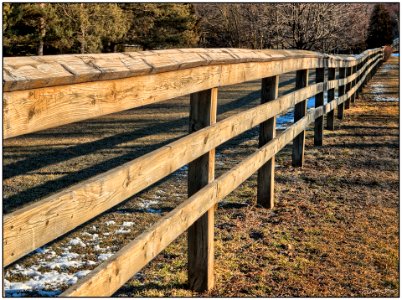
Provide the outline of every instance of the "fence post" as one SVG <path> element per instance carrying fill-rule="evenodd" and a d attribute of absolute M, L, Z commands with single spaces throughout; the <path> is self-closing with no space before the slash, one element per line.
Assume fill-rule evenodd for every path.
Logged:
<path fill-rule="evenodd" d="M 343 102 L 337 106 L 337 118 L 341 120 L 343 119 L 344 113 L 344 106 L 345 102 Z M 346 68 L 342 67 L 340 68 L 339 69 L 339 79 L 341 79 L 345 78 L 346 72 Z M 338 97 L 339 97 L 345 94 L 345 85 L 341 85 L 343 86 L 339 86 L 338 91 Z"/>
<path fill-rule="evenodd" d="M 292 159 L 292 165 L 295 167 L 302 167 L 304 162 L 304 157 L 305 135 L 305 131 L 303 131 L 293 139 Z M 308 82 L 308 75 L 309 69 L 301 70 L 296 71 L 296 90 L 307 86 Z M 307 100 L 304 100 L 299 103 L 295 105 L 294 116 L 294 122 L 296 122 L 305 116 L 307 111 Z"/>
<path fill-rule="evenodd" d="M 359 99 L 359 96 L 361 92 L 361 85 L 359 85 L 356 92 L 356 99 Z M 357 70 L 355 71 L 360 71 L 362 67 L 362 65 L 360 62 L 357 66 Z M 360 82 L 361 77 L 361 73 L 357 78 L 356 83 Z"/>
<path fill-rule="evenodd" d="M 334 122 L 335 121 L 334 118 L 335 109 L 332 109 L 327 115 L 327 129 L 330 130 L 334 130 L 335 125 Z M 335 97 L 335 89 L 333 88 L 331 89 L 329 89 L 327 93 L 327 102 L 330 103 Z M 328 68 L 328 81 L 333 80 L 336 78 L 336 72 L 335 74 L 336 69 L 334 68 Z"/>
<path fill-rule="evenodd" d="M 343 108 L 348 109 L 350 108 L 351 97 L 349 97 L 345 102 L 345 107 Z M 346 78 L 350 76 L 352 73 L 352 67 L 347 67 L 346 70 Z M 350 82 L 346 84 L 346 86 L 345 93 L 346 93 L 351 89 L 351 85 L 352 83 Z"/>
<path fill-rule="evenodd" d="M 189 286 L 192 290 L 199 291 L 203 291 L 211 289 L 214 284 L 214 276 L 213 272 L 214 258 L 214 216 L 215 208 L 211 208 L 188 229 L 188 276 Z M 190 127 L 189 131 L 193 132 L 210 125 L 216 122 L 217 108 L 217 87 L 212 89 L 201 91 L 190 95 Z M 215 162 L 215 148 L 190 163 L 188 169 L 188 195 L 189 197 L 206 185 L 214 180 Z"/>
<path fill-rule="evenodd" d="M 353 93 L 351 97 L 351 103 L 354 103 L 355 102 L 356 94 L 357 96 L 357 91 Z M 353 66 L 352 69 L 352 74 L 355 74 L 357 69 L 357 65 L 355 66 Z M 352 82 L 351 87 L 352 89 L 356 84 L 356 79 L 357 81 L 356 77 Z"/>
<path fill-rule="evenodd" d="M 317 146 L 322 146 L 323 142 L 323 124 L 324 116 L 321 116 L 316 119 L 315 118 L 314 129 L 314 145 Z M 324 80 L 325 75 L 324 68 L 316 68 L 316 80 L 315 78 L 316 83 L 320 83 L 325 81 Z M 316 108 L 324 105 L 324 91 L 315 95 L 315 106 Z"/>
<path fill-rule="evenodd" d="M 265 208 L 274 208 L 274 180 L 275 160 L 275 156 L 274 156 L 258 170 L 257 200 L 257 204 L 258 204 Z M 261 94 L 261 102 L 262 104 L 276 99 L 278 96 L 279 76 L 273 76 L 262 79 Z M 274 138 L 276 131 L 276 118 L 275 116 L 260 124 L 259 143 L 259 147 L 261 147 Z"/>

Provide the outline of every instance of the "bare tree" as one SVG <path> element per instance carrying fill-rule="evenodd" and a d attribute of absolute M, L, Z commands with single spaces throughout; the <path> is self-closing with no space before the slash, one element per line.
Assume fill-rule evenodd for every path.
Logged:
<path fill-rule="evenodd" d="M 196 12 L 201 19 L 201 39 L 204 46 L 259 48 L 272 48 L 301 49 L 325 52 L 353 51 L 357 49 L 361 50 L 364 43 L 372 4 L 320 3 L 279 3 L 229 4 L 196 4 Z"/>

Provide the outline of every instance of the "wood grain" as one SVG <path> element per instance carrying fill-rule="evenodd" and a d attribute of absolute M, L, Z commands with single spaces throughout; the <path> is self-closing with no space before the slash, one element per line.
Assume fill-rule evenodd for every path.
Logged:
<path fill-rule="evenodd" d="M 188 281 L 190 289 L 199 292 L 210 290 L 214 285 L 214 219 L 215 209 L 211 208 L 189 227 L 187 236 L 188 238 Z M 212 89 L 192 94 L 190 98 L 190 125 L 189 132 L 191 133 L 216 123 L 218 94 L 218 88 Z M 190 163 L 188 169 L 188 196 L 190 197 L 205 186 L 214 180 L 215 172 L 215 149 L 213 149 Z"/>

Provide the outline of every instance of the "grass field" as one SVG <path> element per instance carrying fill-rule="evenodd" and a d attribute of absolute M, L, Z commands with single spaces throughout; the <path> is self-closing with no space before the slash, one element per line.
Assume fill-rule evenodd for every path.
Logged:
<path fill-rule="evenodd" d="M 212 296 L 243 297 L 264 296 L 268 297 L 289 296 L 398 296 L 399 284 L 398 220 L 399 216 L 399 102 L 374 102 L 376 95 L 375 88 L 368 86 L 363 95 L 352 108 L 346 111 L 345 120 L 338 124 L 336 131 L 325 131 L 324 147 L 312 147 L 312 130 L 307 131 L 305 166 L 301 169 L 291 168 L 291 149 L 288 145 L 276 158 L 276 206 L 272 211 L 256 207 L 256 175 L 251 177 L 221 203 L 217 211 L 215 231 L 216 287 L 206 294 L 194 294 L 186 289 L 186 238 L 184 234 L 115 294 L 115 296 Z M 122 164 L 187 134 L 189 97 L 183 97 L 146 107 L 65 126 L 5 141 L 3 152 L 4 165 L 3 172 L 3 211 L 7 213 L 80 181 Z M 134 238 L 147 227 L 186 198 L 186 167 L 51 244 L 22 259 L 5 270 L 6 285 L 9 296 L 55 296 Z M 259 103 L 259 81 L 219 89 L 219 120 Z M 258 142 L 258 127 L 229 141 L 217 149 L 216 177 L 256 150 Z M 283 77 L 282 93 L 288 92 L 294 84 L 290 75 Z M 391 79 L 378 76 L 377 86 Z M 397 97 L 399 87 L 392 94 Z"/>

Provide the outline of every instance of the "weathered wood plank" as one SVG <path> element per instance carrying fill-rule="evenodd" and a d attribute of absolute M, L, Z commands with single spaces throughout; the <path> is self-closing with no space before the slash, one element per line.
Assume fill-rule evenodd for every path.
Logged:
<path fill-rule="evenodd" d="M 293 140 L 292 157 L 292 165 L 295 167 L 302 167 L 304 162 L 304 157 L 305 135 L 305 131 L 303 131 Z M 308 69 L 303 70 L 298 70 L 296 73 L 296 89 L 302 88 L 308 85 Z M 306 115 L 307 107 L 307 100 L 305 100 L 295 105 L 294 114 L 294 122 L 296 122 L 302 118 Z"/>
<path fill-rule="evenodd" d="M 236 64 L 244 62 L 265 62 L 277 60 L 285 61 L 289 58 L 307 58 L 316 60 L 327 56 L 329 63 L 329 67 L 351 67 L 356 65 L 372 54 L 382 53 L 382 49 L 367 50 L 359 55 L 344 57 L 323 54 L 315 52 L 298 50 L 258 50 L 225 48 L 215 49 L 207 49 L 196 48 L 192 49 L 175 49 L 134 52 L 98 54 L 51 55 L 47 56 L 19 57 L 4 57 L 4 74 L 3 91 L 11 91 L 40 88 L 52 86 L 74 84 L 102 80 L 119 79 L 153 73 L 158 73 L 185 68 L 199 67 L 208 64 L 212 65 L 221 64 Z"/>
<path fill-rule="evenodd" d="M 232 169 L 200 190 L 173 210 L 110 258 L 95 269 L 84 278 L 80 279 L 77 283 L 64 292 L 61 296 L 65 297 L 96 296 L 110 296 L 128 280 L 188 228 L 194 222 L 208 210 L 230 193 L 255 172 L 273 156 L 311 123 L 314 119 L 314 110 L 287 129 Z"/>
<path fill-rule="evenodd" d="M 271 209 L 274 207 L 274 182 L 275 160 L 275 155 L 271 159 L 258 170 L 257 189 L 257 203 L 263 207 Z M 263 78 L 261 86 L 261 103 L 263 104 L 272 101 L 278 97 L 279 76 L 272 76 L 274 77 Z M 275 116 L 260 124 L 259 131 L 259 147 L 263 146 L 275 137 L 276 129 L 276 118 Z"/>
<path fill-rule="evenodd" d="M 192 290 L 200 292 L 211 289 L 214 285 L 214 219 L 215 209 L 211 208 L 189 227 L 187 236 L 188 238 L 188 278 L 189 286 Z M 218 88 L 208 89 L 191 95 L 190 100 L 190 125 L 189 132 L 191 133 L 216 123 L 217 109 L 217 100 Z M 188 196 L 190 197 L 205 186 L 214 180 L 215 166 L 215 149 L 212 149 L 189 164 L 188 173 Z"/>
<path fill-rule="evenodd" d="M 8 138 L 50 128 L 129 109 L 220 86 L 229 85 L 262 78 L 273 76 L 303 68 L 313 68 L 320 67 L 321 62 L 311 58 L 292 58 L 282 62 L 277 61 L 267 62 L 250 62 L 237 64 L 205 66 L 155 74 L 151 74 L 127 78 L 42 88 L 20 91 L 6 92 L 3 96 L 3 132 L 4 138 Z"/>
<path fill-rule="evenodd" d="M 319 118 L 318 117 L 315 121 L 314 128 L 314 145 L 317 146 L 322 146 L 323 142 L 323 128 L 324 120 L 323 116 Z M 316 83 L 319 83 L 324 82 L 325 78 L 324 79 L 325 75 L 324 68 L 317 68 L 316 71 L 316 80 L 315 78 Z M 315 97 L 315 107 L 317 108 L 323 105 L 324 103 L 324 92 L 319 92 Z"/>
<path fill-rule="evenodd" d="M 4 217 L 3 224 L 4 232 L 3 236 L 4 242 L 3 247 L 4 259 L 3 263 L 7 265 L 28 253 L 62 235 L 130 197 L 228 140 L 287 110 L 303 99 L 310 97 L 323 90 L 323 84 L 316 84 L 278 98 L 271 102 L 263 104 L 223 120 L 207 128 L 202 129 L 172 143 L 116 168 L 82 182 L 9 214 Z"/>

